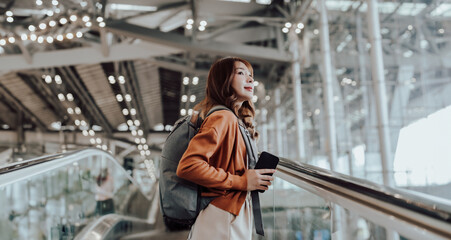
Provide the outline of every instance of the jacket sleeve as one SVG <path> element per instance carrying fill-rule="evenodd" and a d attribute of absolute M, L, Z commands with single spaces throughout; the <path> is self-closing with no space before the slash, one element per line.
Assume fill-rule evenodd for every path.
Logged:
<path fill-rule="evenodd" d="M 191 140 L 187 149 L 179 163 L 177 170 L 177 176 L 205 187 L 210 188 L 214 188 L 224 190 L 234 190 L 247 191 L 247 175 L 246 173 L 241 176 L 232 174 L 221 168 L 216 168 L 208 164 L 217 151 L 221 143 L 221 141 L 225 134 L 218 134 L 217 127 L 221 128 L 221 124 L 217 124 L 217 121 L 209 121 L 204 124 L 199 132 Z M 225 124 L 231 124 L 226 121 Z"/>

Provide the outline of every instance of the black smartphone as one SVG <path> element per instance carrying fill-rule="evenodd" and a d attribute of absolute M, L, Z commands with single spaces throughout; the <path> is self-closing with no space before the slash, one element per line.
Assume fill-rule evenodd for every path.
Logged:
<path fill-rule="evenodd" d="M 279 158 L 278 157 L 267 152 L 263 151 L 260 155 L 255 167 L 255 169 L 274 169 L 277 167 L 279 160 Z M 261 193 L 265 191 L 263 190 L 257 190 Z M 268 173 L 265 175 L 273 175 L 272 173 Z"/>

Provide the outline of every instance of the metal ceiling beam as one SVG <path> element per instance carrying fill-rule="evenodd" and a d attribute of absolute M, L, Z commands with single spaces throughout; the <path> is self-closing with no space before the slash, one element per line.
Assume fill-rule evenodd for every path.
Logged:
<path fill-rule="evenodd" d="M 108 57 L 103 56 L 101 47 L 93 47 L 79 48 L 41 52 L 33 53 L 31 65 L 25 60 L 22 54 L 6 55 L 0 57 L 0 72 L 5 72 L 19 70 L 68 66 L 82 64 L 97 64 L 103 62 L 109 62 L 148 58 L 154 56 L 168 55 L 168 54 L 180 52 L 180 50 L 157 44 L 142 42 L 135 44 L 131 44 L 125 43 L 111 46 Z"/>
<path fill-rule="evenodd" d="M 158 30 L 150 29 L 120 21 L 109 21 L 106 25 L 107 30 L 117 34 L 124 35 L 137 38 L 154 43 L 155 43 L 188 51 L 212 53 L 220 55 L 228 55 L 239 56 L 257 61 L 272 62 L 288 63 L 292 57 L 285 53 L 281 53 L 276 49 L 252 46 L 219 42 L 210 42 L 206 43 L 202 42 L 193 42 L 188 38 L 182 35 L 173 33 L 164 33 Z"/>

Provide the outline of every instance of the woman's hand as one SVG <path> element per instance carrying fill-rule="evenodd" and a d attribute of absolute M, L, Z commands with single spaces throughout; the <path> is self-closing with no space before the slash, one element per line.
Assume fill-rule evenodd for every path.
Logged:
<path fill-rule="evenodd" d="M 268 187 L 274 179 L 273 177 L 268 175 L 263 175 L 266 174 L 271 173 L 275 173 L 276 169 L 249 169 L 247 172 L 247 189 L 248 191 L 259 190 L 268 190 Z"/>

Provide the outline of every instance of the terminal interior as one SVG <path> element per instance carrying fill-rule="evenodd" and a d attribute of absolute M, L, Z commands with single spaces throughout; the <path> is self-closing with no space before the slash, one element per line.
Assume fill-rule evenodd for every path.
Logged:
<path fill-rule="evenodd" d="M 171 232 L 165 228 L 160 209 L 158 189 L 161 154 L 166 139 L 178 118 L 193 114 L 193 107 L 204 98 L 208 71 L 213 61 L 226 56 L 237 56 L 248 60 L 253 66 L 255 94 L 252 100 L 256 108 L 255 124 L 260 136 L 258 142 L 259 151 L 266 151 L 281 157 L 273 185 L 260 196 L 266 237 L 253 239 L 344 239 L 451 239 L 451 70 L 451 2 L 438 0 L 103 0 L 0 0 L 0 179 L 0 239 L 187 239 L 188 231 Z"/>

